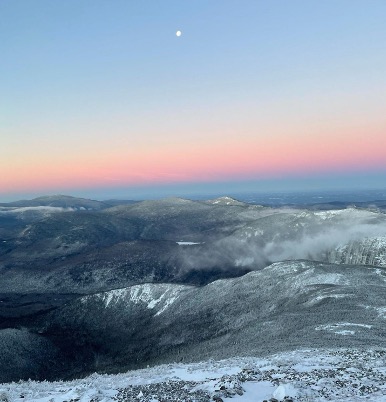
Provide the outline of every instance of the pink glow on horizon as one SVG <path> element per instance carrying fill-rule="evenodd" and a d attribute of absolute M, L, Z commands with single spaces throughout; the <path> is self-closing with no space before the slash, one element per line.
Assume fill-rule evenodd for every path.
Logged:
<path fill-rule="evenodd" d="M 13 169 L 0 177 L 0 188 L 2 193 L 22 190 L 48 190 L 52 188 L 85 188 L 188 182 L 201 182 L 241 179 L 266 179 L 287 176 L 299 176 L 333 171 L 346 172 L 367 169 L 381 169 L 386 167 L 386 135 L 381 131 L 367 135 L 362 129 L 356 132 L 325 136 L 316 134 L 308 136 L 304 134 L 273 137 L 269 139 L 244 139 L 239 143 L 236 138 L 228 138 L 218 143 L 197 144 L 191 145 L 177 144 L 166 146 L 143 148 L 141 152 L 124 149 L 99 157 L 96 153 L 92 154 L 71 156 L 67 161 L 64 154 L 60 159 L 53 156 L 43 156 L 37 161 L 14 163 Z"/>

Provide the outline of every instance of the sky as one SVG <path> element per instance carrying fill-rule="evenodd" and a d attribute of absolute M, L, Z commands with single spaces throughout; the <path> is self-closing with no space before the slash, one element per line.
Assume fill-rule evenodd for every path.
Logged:
<path fill-rule="evenodd" d="M 211 192 L 305 190 L 386 187 L 386 2 L 382 0 L 209 0 L 108 0 L 0 0 L 0 200 L 59 193 L 83 195 L 102 198 Z"/>

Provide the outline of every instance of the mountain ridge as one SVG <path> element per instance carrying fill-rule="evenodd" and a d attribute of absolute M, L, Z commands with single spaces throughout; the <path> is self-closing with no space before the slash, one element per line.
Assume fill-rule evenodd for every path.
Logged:
<path fill-rule="evenodd" d="M 111 372 L 176 361 L 189 362 L 210 359 L 221 359 L 234 356 L 263 355 L 310 347 L 326 348 L 333 340 L 335 347 L 359 347 L 363 345 L 378 347 L 384 346 L 385 328 L 385 316 L 386 269 L 361 266 L 349 266 L 303 261 L 288 261 L 273 264 L 259 271 L 255 271 L 234 279 L 223 279 L 212 282 L 203 287 L 169 284 L 146 284 L 83 296 L 40 317 L 34 331 L 58 346 L 62 361 L 67 361 L 67 372 L 78 372 L 80 366 L 86 369 L 85 373 L 96 371 Z M 78 364 L 73 362 L 74 353 Z M 371 295 L 365 290 L 371 288 Z"/>

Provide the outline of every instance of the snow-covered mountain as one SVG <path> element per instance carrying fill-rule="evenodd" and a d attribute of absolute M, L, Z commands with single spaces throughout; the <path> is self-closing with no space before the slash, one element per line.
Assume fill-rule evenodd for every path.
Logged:
<path fill-rule="evenodd" d="M 51 196 L 44 196 L 32 199 L 33 200 L 24 200 L 16 201 L 8 203 L 0 203 L 0 206 L 4 207 L 19 208 L 43 207 L 44 206 L 48 207 L 63 208 L 70 208 L 76 210 L 98 210 L 106 208 L 110 206 L 109 204 L 104 202 L 82 198 L 80 198 L 64 195 L 53 195 Z"/>
<path fill-rule="evenodd" d="M 238 278 L 218 280 L 203 287 L 169 284 L 144 284 L 80 297 L 36 319 L 30 330 L 54 345 L 59 358 L 60 365 L 51 364 L 51 376 L 86 374 L 95 371 L 112 371 L 142 367 L 151 364 L 179 361 L 198 361 L 212 358 L 221 359 L 233 356 L 265 355 L 283 351 L 314 347 L 327 348 L 333 343 L 335 347 L 383 347 L 386 334 L 385 324 L 386 316 L 386 269 L 364 266 L 327 264 L 308 261 L 290 261 L 277 263 Z M 13 362 L 0 358 L 0 366 L 12 368 Z"/>
<path fill-rule="evenodd" d="M 307 348 L 384 347 L 386 314 L 385 285 L 386 215 L 379 210 L 354 208 L 327 210 L 291 206 L 276 208 L 251 205 L 226 197 L 209 201 L 194 201 L 177 198 L 121 204 L 110 208 L 104 204 L 91 210 L 69 206 L 74 200 L 42 200 L 43 205 L 9 205 L 0 207 L 0 380 L 74 378 L 97 372 L 115 372 L 162 363 L 185 362 L 255 355 L 261 356 Z M 32 211 L 37 214 L 24 219 Z"/>
<path fill-rule="evenodd" d="M 351 261 L 342 247 L 349 244 L 357 244 L 370 238 L 381 238 L 386 236 L 386 215 L 379 212 L 350 208 L 341 210 L 323 211 L 298 210 L 291 208 L 270 208 L 247 204 L 227 205 L 228 201 L 217 204 L 172 198 L 158 201 L 148 201 L 118 206 L 98 211 L 71 211 L 49 214 L 38 220 L 24 225 L 14 225 L 9 221 L 0 231 L 0 292 L 39 293 L 89 293 L 148 282 L 169 282 L 195 284 L 204 284 L 216 279 L 241 275 L 251 270 L 261 269 L 273 262 L 291 259 L 307 259 L 342 263 Z M 354 262 L 369 264 L 383 264 L 382 249 L 373 243 L 369 252 L 370 258 L 352 257 Z M 178 247 L 178 244 L 198 243 L 193 247 Z M 8 235 L 1 237 L 2 229 Z M 30 272 L 24 281 L 25 272 Z"/>

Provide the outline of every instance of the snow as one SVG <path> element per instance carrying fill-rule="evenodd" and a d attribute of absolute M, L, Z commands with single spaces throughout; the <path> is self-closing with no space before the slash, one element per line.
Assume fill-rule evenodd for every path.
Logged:
<path fill-rule="evenodd" d="M 214 205 L 243 205 L 243 202 L 237 201 L 238 200 L 231 198 L 233 197 L 226 196 L 222 196 L 224 197 L 215 198 L 217 199 L 206 201 Z"/>
<path fill-rule="evenodd" d="M 365 218 L 369 218 L 373 217 L 378 213 L 373 211 L 356 209 L 355 207 L 349 207 L 349 208 L 337 210 L 331 210 L 311 212 L 304 212 L 297 215 L 303 217 L 308 216 L 311 214 L 323 220 L 333 219 L 339 216 L 346 219 Z"/>
<path fill-rule="evenodd" d="M 167 284 L 144 284 L 140 285 L 136 285 L 128 288 L 117 289 L 97 294 L 85 296 L 80 299 L 81 303 L 86 303 L 92 300 L 101 300 L 106 308 L 116 305 L 118 303 L 126 303 L 143 304 L 149 309 L 159 309 L 154 315 L 159 315 L 162 313 L 178 299 L 181 293 L 188 290 L 186 286 Z"/>
<path fill-rule="evenodd" d="M 199 242 L 195 242 L 181 241 L 177 241 L 179 242 L 175 242 L 179 245 L 184 245 L 182 246 L 189 245 L 194 245 L 203 244 Z"/>
<path fill-rule="evenodd" d="M 370 401 L 386 402 L 386 349 L 362 351 L 350 349 L 334 350 L 306 350 L 281 353 L 266 358 L 248 357 L 186 364 L 174 363 L 115 375 L 95 374 L 80 380 L 51 382 L 20 381 L 16 383 L 0 384 L 0 399 L 7 397 L 10 402 L 61 402 L 75 400 L 82 402 L 106 402 L 131 400 L 147 402 L 160 400 L 179 401 L 179 394 L 173 391 L 173 384 L 179 385 L 184 392 L 196 396 L 198 392 L 210 399 L 215 395 L 220 395 L 224 401 L 235 402 L 254 402 L 275 398 L 279 401 L 287 400 L 284 397 L 290 397 L 295 401 Z M 162 384 L 168 384 L 169 395 L 154 392 Z M 343 327 L 347 325 L 362 326 L 361 324 L 341 323 Z M 125 397 L 122 393 L 131 391 L 135 392 Z M 196 401 L 209 400 L 197 397 Z"/>
<path fill-rule="evenodd" d="M 378 313 L 379 316 L 385 318 L 386 318 L 386 307 L 378 307 L 380 308 L 375 308 Z"/>
<path fill-rule="evenodd" d="M 106 307 L 109 306 L 109 305 L 114 299 L 117 300 L 123 297 L 127 292 L 127 290 L 125 289 L 115 289 L 117 290 L 112 290 L 106 293 L 105 303 Z"/>
<path fill-rule="evenodd" d="M 378 268 L 378 269 L 375 270 L 375 273 L 379 276 L 380 276 L 382 280 L 386 282 L 386 272 L 384 268 L 383 270 Z M 384 260 L 385 264 L 383 265 L 386 265 L 386 259 Z"/>
<path fill-rule="evenodd" d="M 362 307 L 366 309 L 372 309 L 376 311 L 379 317 L 384 318 L 386 318 L 386 306 L 377 307 L 366 305 L 360 304 L 359 307 Z"/>
<path fill-rule="evenodd" d="M 43 206 L 32 206 L 30 207 L 0 207 L 0 214 L 16 214 L 25 212 L 30 211 L 36 211 L 46 213 L 65 212 L 74 211 L 74 208 L 68 207 L 67 208 L 63 207 Z"/>
<path fill-rule="evenodd" d="M 273 393 L 272 396 L 280 401 L 284 399 L 287 394 L 286 389 L 284 386 L 285 385 L 279 385 Z"/>
<path fill-rule="evenodd" d="M 355 331 L 351 330 L 339 330 L 334 332 L 335 334 L 344 335 L 354 335 L 355 333 Z"/>
<path fill-rule="evenodd" d="M 357 236 L 357 239 L 353 239 L 347 243 L 341 244 L 329 252 L 328 259 L 329 261 L 334 263 L 357 264 L 362 264 L 382 267 L 386 267 L 386 236 L 380 236 L 370 237 L 364 236 Z M 385 232 L 385 228 L 381 226 L 376 229 Z M 380 275 L 382 275 L 381 270 L 375 272 Z"/>
<path fill-rule="evenodd" d="M 326 293 L 321 295 L 320 295 L 310 300 L 305 304 L 310 305 L 312 305 L 321 301 L 322 300 L 329 298 L 339 299 L 344 298 L 351 298 L 354 296 L 351 294 L 334 294 Z"/>
<path fill-rule="evenodd" d="M 335 273 L 330 273 L 332 274 L 320 274 L 312 275 L 308 280 L 306 279 L 303 283 L 304 285 L 319 284 L 343 285 L 349 285 L 348 281 L 344 275 Z"/>
<path fill-rule="evenodd" d="M 180 293 L 175 290 L 171 292 L 171 295 L 169 292 L 169 295 L 164 306 L 154 315 L 157 316 L 161 314 L 178 299 Z"/>
<path fill-rule="evenodd" d="M 333 323 L 335 324 L 321 325 L 316 327 L 315 330 L 321 330 L 330 331 L 336 334 L 343 335 L 353 335 L 357 332 L 352 329 L 344 329 L 344 327 L 358 327 L 367 329 L 371 329 L 372 325 L 356 323 Z"/>
<path fill-rule="evenodd" d="M 271 272 L 275 271 L 279 274 L 285 274 L 296 273 L 304 269 L 305 271 L 296 276 L 292 281 L 292 285 L 299 288 L 308 286 L 313 285 L 323 284 L 340 285 L 349 285 L 350 283 L 346 276 L 342 274 L 334 273 L 319 273 L 317 269 L 308 267 L 307 264 L 301 261 L 287 261 L 283 262 L 277 262 L 270 265 L 264 268 L 261 272 Z"/>
<path fill-rule="evenodd" d="M 261 381 L 259 382 L 252 382 L 246 383 L 243 387 L 245 392 L 242 396 L 237 395 L 230 400 L 233 402 L 254 402 L 258 401 L 267 400 L 274 396 L 273 394 L 275 390 L 275 386 L 270 383 L 271 382 L 265 381 Z"/>
<path fill-rule="evenodd" d="M 230 197 L 226 196 L 223 197 L 221 197 L 213 201 L 213 204 L 226 203 L 224 204 L 229 205 L 235 201 Z"/>
<path fill-rule="evenodd" d="M 314 215 L 317 216 L 323 220 L 334 218 L 337 216 L 341 215 L 345 215 L 355 213 L 359 212 L 356 209 L 352 208 L 346 208 L 348 209 L 338 210 L 333 210 L 323 211 L 313 212 Z"/>
<path fill-rule="evenodd" d="M 130 295 L 130 300 L 136 304 L 143 303 L 147 303 L 147 308 L 152 309 L 165 297 L 165 293 L 161 294 L 157 299 L 152 291 L 152 287 L 149 285 L 138 285 L 132 287 L 129 289 Z"/>

